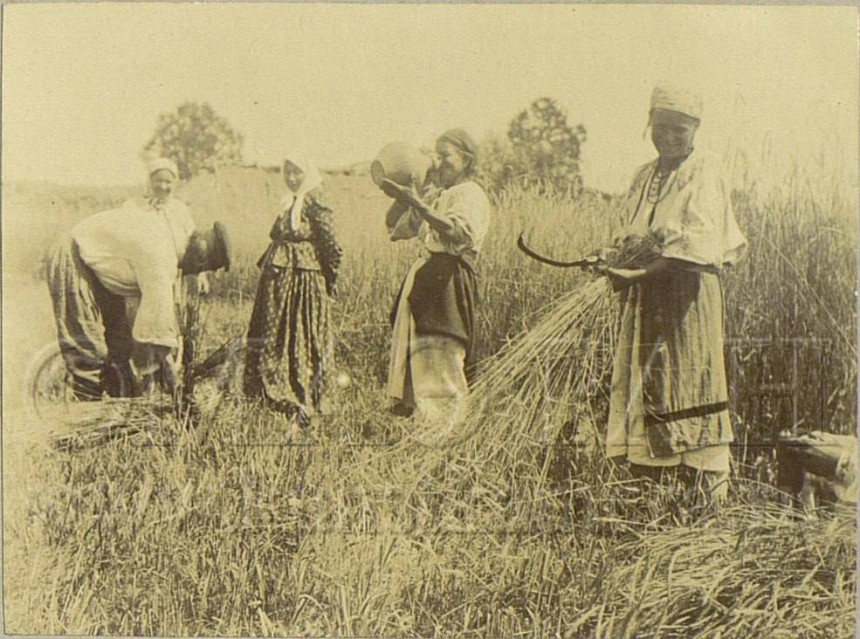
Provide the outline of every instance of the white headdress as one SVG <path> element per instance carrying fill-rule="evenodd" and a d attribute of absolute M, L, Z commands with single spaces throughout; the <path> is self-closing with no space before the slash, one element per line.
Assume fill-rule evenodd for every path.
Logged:
<path fill-rule="evenodd" d="M 681 113 L 696 119 L 701 119 L 703 110 L 703 103 L 701 95 L 687 88 L 666 84 L 662 84 L 655 87 L 652 93 L 650 106 L 650 110 L 659 109 L 669 110 Z"/>
<path fill-rule="evenodd" d="M 297 151 L 287 156 L 286 160 L 298 167 L 303 171 L 304 176 L 301 184 L 296 192 L 287 194 L 281 201 L 282 210 L 286 211 L 289 207 L 289 221 L 291 230 L 295 230 L 300 226 L 302 211 L 305 195 L 322 184 L 322 175 L 306 153 Z"/>
<path fill-rule="evenodd" d="M 179 175 L 178 167 L 174 161 L 168 158 L 162 157 L 157 157 L 147 162 L 147 175 L 150 177 L 159 170 L 165 169 L 173 173 L 174 177 L 178 179 Z"/>

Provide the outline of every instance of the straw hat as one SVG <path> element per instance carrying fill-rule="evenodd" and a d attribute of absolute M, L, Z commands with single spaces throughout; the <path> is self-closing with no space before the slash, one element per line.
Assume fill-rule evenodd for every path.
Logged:
<path fill-rule="evenodd" d="M 196 274 L 206 271 L 214 271 L 220 268 L 229 269 L 231 261 L 231 248 L 228 234 L 223 224 L 216 222 L 210 230 L 202 231 L 194 231 L 190 239 L 185 253 L 180 263 L 180 268 L 185 275 Z"/>

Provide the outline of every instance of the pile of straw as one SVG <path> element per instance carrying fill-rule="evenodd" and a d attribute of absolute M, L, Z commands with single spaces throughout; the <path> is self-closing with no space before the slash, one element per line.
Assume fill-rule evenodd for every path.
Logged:
<path fill-rule="evenodd" d="M 810 521 L 798 520 L 779 507 L 744 504 L 723 511 L 717 526 L 667 529 L 657 534 L 647 533 L 630 542 L 615 547 L 614 553 L 621 565 L 609 573 L 602 586 L 600 604 L 582 614 L 575 628 L 589 636 L 688 638 L 804 637 L 809 638 L 854 637 L 855 601 L 855 523 L 852 511 Z"/>
<path fill-rule="evenodd" d="M 72 402 L 63 406 L 58 405 L 55 411 L 44 413 L 41 418 L 45 424 L 49 426 L 48 439 L 56 450 L 63 452 L 74 452 L 103 445 L 116 440 L 143 433 L 157 433 L 167 421 L 173 421 L 176 416 L 170 398 L 163 394 L 154 394 L 135 398 L 109 398 L 91 402 Z"/>

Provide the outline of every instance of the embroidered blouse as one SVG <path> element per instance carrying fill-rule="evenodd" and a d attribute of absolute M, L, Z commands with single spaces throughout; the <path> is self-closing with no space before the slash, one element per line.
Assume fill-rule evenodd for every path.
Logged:
<path fill-rule="evenodd" d="M 663 247 L 662 255 L 700 265 L 719 267 L 737 262 L 745 253 L 746 241 L 736 222 L 729 191 L 723 179 L 716 160 L 695 153 L 685 160 L 678 169 L 665 176 L 658 175 L 658 159 L 650 162 L 638 169 L 628 196 L 630 201 L 627 233 L 645 236 L 650 232 L 659 240 Z"/>

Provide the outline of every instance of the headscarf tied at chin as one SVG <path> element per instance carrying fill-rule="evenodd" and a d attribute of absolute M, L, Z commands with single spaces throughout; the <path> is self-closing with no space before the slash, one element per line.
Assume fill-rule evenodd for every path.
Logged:
<path fill-rule="evenodd" d="M 305 152 L 295 152 L 285 158 L 284 165 L 289 162 L 300 168 L 304 174 L 303 181 L 296 192 L 285 195 L 281 202 L 281 210 L 285 212 L 289 209 L 289 222 L 291 231 L 296 231 L 301 224 L 304 199 L 307 194 L 322 185 L 322 177 L 317 167 Z"/>
<path fill-rule="evenodd" d="M 462 128 L 454 128 L 446 131 L 439 136 L 439 141 L 449 142 L 465 155 L 470 162 L 469 168 L 474 169 L 477 163 L 478 150 L 478 146 L 474 139 Z"/>
<path fill-rule="evenodd" d="M 655 109 L 659 109 L 675 111 L 696 119 L 701 120 L 703 109 L 703 101 L 701 95 L 687 88 L 666 84 L 662 84 L 655 87 L 652 93 L 650 105 L 650 113 Z"/>
<path fill-rule="evenodd" d="M 178 168 L 175 162 L 168 158 L 160 157 L 149 161 L 147 164 L 147 174 L 149 178 L 158 171 L 166 169 L 172 173 L 177 180 L 179 177 L 179 173 Z"/>

